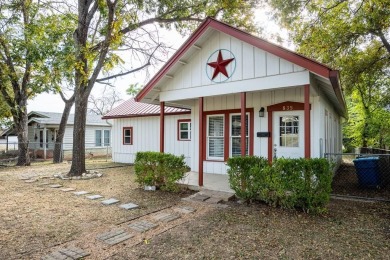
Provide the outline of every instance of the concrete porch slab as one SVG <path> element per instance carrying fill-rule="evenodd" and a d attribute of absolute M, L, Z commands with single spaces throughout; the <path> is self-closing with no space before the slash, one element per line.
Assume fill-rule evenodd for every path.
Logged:
<path fill-rule="evenodd" d="M 200 191 L 206 190 L 215 191 L 219 191 L 223 192 L 232 193 L 234 194 L 234 192 L 230 187 L 229 183 L 228 176 L 227 174 L 216 174 L 204 173 L 203 176 L 203 186 L 199 187 L 198 182 L 198 172 L 188 172 L 187 174 L 186 172 L 186 177 L 178 182 L 178 183 L 183 185 L 187 185 L 189 189 Z M 213 195 L 209 197 L 217 197 Z M 206 195 L 208 194 L 203 194 Z"/>

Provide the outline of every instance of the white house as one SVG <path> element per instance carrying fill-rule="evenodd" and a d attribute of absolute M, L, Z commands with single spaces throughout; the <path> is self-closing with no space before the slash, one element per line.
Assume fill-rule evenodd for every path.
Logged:
<path fill-rule="evenodd" d="M 160 151 L 160 105 L 137 102 L 133 98 L 126 101 L 106 114 L 103 119 L 111 119 L 113 137 L 112 144 L 112 157 L 114 162 L 130 163 L 134 162 L 137 151 Z M 165 124 L 164 141 L 164 151 L 177 155 L 185 154 L 187 165 L 191 164 L 190 152 L 191 134 L 191 112 L 189 109 L 177 108 L 165 106 L 164 117 Z"/>
<path fill-rule="evenodd" d="M 302 157 L 306 158 L 319 157 L 328 152 L 341 152 L 342 146 L 341 119 L 346 113 L 346 108 L 339 82 L 339 73 L 320 63 L 208 17 L 173 56 L 136 96 L 135 100 L 123 104 L 120 110 L 113 110 L 103 118 L 112 119 L 114 142 L 114 160 L 120 162 L 133 162 L 135 151 L 159 151 L 185 155 L 191 170 L 199 174 L 199 186 L 203 186 L 203 173 L 226 174 L 226 161 L 229 157 L 248 154 L 266 157 L 270 162 L 275 157 Z M 152 117 L 147 113 L 133 113 L 132 108 L 143 103 L 154 104 L 155 110 Z M 180 108 L 187 109 L 178 115 L 167 111 Z"/>
<path fill-rule="evenodd" d="M 28 132 L 29 148 L 35 152 L 35 156 L 43 158 L 52 157 L 53 150 L 62 115 L 61 113 L 30 111 L 28 115 Z M 91 150 L 94 149 L 106 149 L 106 147 L 111 146 L 111 125 L 99 115 L 88 114 L 87 117 L 85 135 L 85 146 Z M 72 150 L 73 142 L 74 114 L 70 114 L 66 126 L 63 141 L 63 151 Z M 10 135 L 15 134 L 13 129 L 11 128 L 3 135 Z"/>

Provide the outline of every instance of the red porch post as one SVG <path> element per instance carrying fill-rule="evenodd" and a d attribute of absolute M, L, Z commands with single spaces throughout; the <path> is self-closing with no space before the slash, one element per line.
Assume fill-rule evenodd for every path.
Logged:
<path fill-rule="evenodd" d="M 203 156 L 204 148 L 204 137 L 205 139 L 203 128 L 203 107 L 204 99 L 203 97 L 199 97 L 199 143 L 199 156 L 198 161 L 199 159 L 198 170 L 199 175 L 198 178 L 198 184 L 199 186 L 203 186 L 203 162 L 204 154 Z"/>
<path fill-rule="evenodd" d="M 163 153 L 164 153 L 164 126 L 165 108 L 165 102 L 160 102 L 160 152 Z"/>
<path fill-rule="evenodd" d="M 241 95 L 241 155 L 242 157 L 246 156 L 246 123 L 245 125 L 246 119 L 246 92 L 242 92 Z"/>
<path fill-rule="evenodd" d="M 304 154 L 305 158 L 310 158 L 311 156 L 311 133 L 310 124 L 311 126 L 310 119 L 310 85 L 308 84 L 309 85 L 305 85 L 304 90 L 304 138 Z"/>
<path fill-rule="evenodd" d="M 268 160 L 269 164 L 271 164 L 273 159 L 273 139 L 272 141 L 273 135 L 273 127 L 272 123 L 273 119 L 273 111 L 270 111 L 267 106 L 268 122 L 268 130 L 269 134 L 268 141 Z"/>

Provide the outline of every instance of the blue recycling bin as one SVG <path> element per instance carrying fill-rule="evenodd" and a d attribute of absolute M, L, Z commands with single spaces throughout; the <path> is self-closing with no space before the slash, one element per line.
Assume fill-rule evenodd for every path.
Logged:
<path fill-rule="evenodd" d="M 353 160 L 358 178 L 359 182 L 359 185 L 362 187 L 369 188 L 373 188 L 377 187 L 381 185 L 379 166 L 379 158 L 377 157 L 362 157 L 354 160 Z"/>

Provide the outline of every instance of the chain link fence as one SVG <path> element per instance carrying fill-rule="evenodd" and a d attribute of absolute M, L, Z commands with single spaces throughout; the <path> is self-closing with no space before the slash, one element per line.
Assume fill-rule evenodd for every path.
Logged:
<path fill-rule="evenodd" d="M 19 148 L 23 149 L 26 148 L 26 155 L 28 152 L 29 158 L 31 163 L 45 161 L 52 161 L 54 156 L 58 153 L 58 157 L 63 161 L 68 161 L 72 160 L 73 152 L 73 143 L 58 143 L 50 142 L 52 143 L 32 142 L 21 144 L 14 142 L 9 143 L 0 145 L 0 166 L 15 166 L 19 159 Z M 102 146 L 98 146 L 94 143 L 85 143 L 85 160 L 104 160 L 108 161 L 112 159 L 112 150 L 111 146 L 107 145 Z"/>
<path fill-rule="evenodd" d="M 335 163 L 335 172 L 332 185 L 332 194 L 338 196 L 349 196 L 373 199 L 390 201 L 390 154 L 372 154 L 350 153 L 328 153 L 324 156 L 331 162 Z"/>

